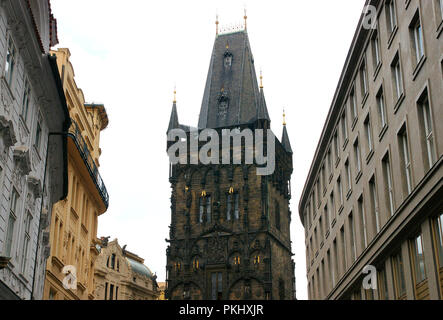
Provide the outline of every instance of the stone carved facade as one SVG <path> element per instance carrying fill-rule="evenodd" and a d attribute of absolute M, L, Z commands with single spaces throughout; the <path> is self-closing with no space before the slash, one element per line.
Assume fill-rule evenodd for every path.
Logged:
<path fill-rule="evenodd" d="M 66 196 L 65 164 L 64 157 L 66 136 L 48 137 L 50 132 L 65 132 L 69 126 L 66 103 L 59 89 L 60 81 L 54 60 L 49 54 L 49 48 L 57 43 L 55 26 L 56 22 L 51 13 L 50 2 L 46 0 L 2 0 L 0 6 L 0 53 L 0 217 L 0 259 L 10 261 L 0 272 L 0 299 L 41 299 L 43 290 L 44 268 L 49 247 L 43 232 L 47 226 L 45 222 L 51 214 L 52 204 Z"/>
<path fill-rule="evenodd" d="M 159 300 L 160 292 L 156 280 L 156 276 L 144 264 L 144 260 L 135 254 L 126 250 L 126 246 L 121 247 L 116 239 L 108 243 L 105 238 L 102 238 L 101 252 L 97 260 L 95 272 L 95 291 L 97 300 Z"/>
<path fill-rule="evenodd" d="M 276 139 L 276 168 L 274 174 L 267 176 L 259 176 L 255 173 L 259 165 L 193 165 L 179 164 L 170 166 L 171 200 L 171 224 L 167 252 L 167 276 L 165 294 L 167 299 L 229 299 L 233 300 L 248 299 L 295 299 L 294 265 L 292 258 L 290 231 L 291 212 L 289 206 L 291 196 L 289 187 L 292 170 L 292 152 L 285 127 L 281 142 Z M 271 130 L 263 89 L 258 87 L 254 64 L 246 31 L 223 35 L 218 35 L 215 42 L 199 123 L 199 130 L 207 128 L 216 129 L 221 138 L 221 129 L 258 129 Z M 189 128 L 178 123 L 176 100 L 174 102 L 168 130 L 168 136 L 176 129 L 186 129 L 188 142 L 192 138 Z M 225 53 L 227 43 L 229 43 L 229 54 Z M 199 143 L 199 151 L 205 145 Z M 167 147 L 174 145 L 172 140 Z"/>

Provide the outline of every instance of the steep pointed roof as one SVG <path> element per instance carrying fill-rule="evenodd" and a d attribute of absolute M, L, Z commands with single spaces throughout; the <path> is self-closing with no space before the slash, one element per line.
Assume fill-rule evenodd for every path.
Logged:
<path fill-rule="evenodd" d="M 179 128 L 178 114 L 177 111 L 176 102 L 174 101 L 171 113 L 169 124 L 167 132 L 172 131 L 170 130 L 175 129 Z"/>
<path fill-rule="evenodd" d="M 271 121 L 269 115 L 267 107 L 263 88 L 260 88 L 260 92 L 259 105 L 257 115 L 257 120 L 268 120 L 269 122 Z"/>
<path fill-rule="evenodd" d="M 246 30 L 227 34 L 222 34 L 217 36 L 214 44 L 199 120 L 198 129 L 209 128 L 216 128 L 244 124 L 256 121 L 260 98 L 260 95 L 254 63 L 254 59 L 252 54 L 247 32 Z"/>
<path fill-rule="evenodd" d="M 287 132 L 286 125 L 284 125 L 283 128 L 283 133 L 281 142 L 286 151 L 291 154 L 293 153 L 291 146 L 290 139 L 289 141 L 289 136 Z"/>

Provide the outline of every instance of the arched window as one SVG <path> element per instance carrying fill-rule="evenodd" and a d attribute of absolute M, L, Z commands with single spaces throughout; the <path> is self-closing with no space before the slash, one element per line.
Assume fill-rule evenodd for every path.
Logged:
<path fill-rule="evenodd" d="M 199 260 L 196 256 L 196 258 L 194 258 L 193 263 L 193 269 L 195 270 L 199 270 L 200 265 L 199 264 Z"/>
<path fill-rule="evenodd" d="M 109 268 L 110 257 L 108 255 L 106 266 Z"/>
<path fill-rule="evenodd" d="M 111 268 L 114 269 L 115 269 L 116 255 L 114 254 L 112 254 L 111 261 Z"/>

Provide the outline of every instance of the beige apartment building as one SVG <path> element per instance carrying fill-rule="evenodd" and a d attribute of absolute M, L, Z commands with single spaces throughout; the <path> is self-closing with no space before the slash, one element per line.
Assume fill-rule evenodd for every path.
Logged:
<path fill-rule="evenodd" d="M 305 228 L 308 287 L 309 299 L 385 299 L 443 299 L 443 92 L 443 0 L 368 0 L 366 4 L 377 7 L 377 21 L 369 29 L 368 18 L 362 15 L 343 70 L 299 204 L 300 217 Z M 363 270 L 368 264 L 377 268 L 377 290 L 364 290 L 362 284 Z"/>
<path fill-rule="evenodd" d="M 47 300 L 95 300 L 94 277 L 95 262 L 99 254 L 99 242 L 97 238 L 98 217 L 106 212 L 109 204 L 109 197 L 105 186 L 99 172 L 99 159 L 101 154 L 100 141 L 100 134 L 109 125 L 108 117 L 104 106 L 97 104 L 86 104 L 84 95 L 81 89 L 76 86 L 74 69 L 70 61 L 70 50 L 61 48 L 51 53 L 57 57 L 57 62 L 72 124 L 68 131 L 67 154 L 69 186 L 68 195 L 66 199 L 55 204 L 53 210 L 50 227 L 49 240 L 51 247 L 50 256 L 47 262 L 44 293 L 43 298 Z M 67 286 L 65 282 L 69 273 L 69 278 L 76 279 L 76 284 L 72 280 Z"/>
<path fill-rule="evenodd" d="M 122 248 L 116 239 L 108 243 L 108 238 L 101 238 L 100 253 L 96 263 L 95 276 L 95 286 L 96 300 L 158 300 L 160 293 L 159 287 L 156 281 L 156 276 L 144 263 L 144 259 L 126 249 L 126 244 Z"/>

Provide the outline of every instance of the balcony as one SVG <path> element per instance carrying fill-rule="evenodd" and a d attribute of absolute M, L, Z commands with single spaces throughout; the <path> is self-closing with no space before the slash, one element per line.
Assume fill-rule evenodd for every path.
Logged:
<path fill-rule="evenodd" d="M 72 124 L 69 130 L 68 136 L 72 138 L 76 145 L 93 181 L 96 186 L 103 201 L 107 209 L 109 205 L 109 195 L 106 188 L 102 178 L 99 173 L 97 166 L 91 156 L 88 147 L 81 134 L 81 132 L 76 122 L 71 119 Z"/>

